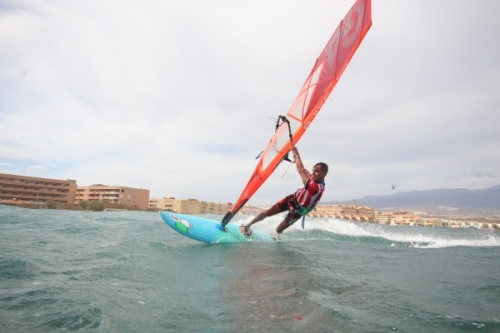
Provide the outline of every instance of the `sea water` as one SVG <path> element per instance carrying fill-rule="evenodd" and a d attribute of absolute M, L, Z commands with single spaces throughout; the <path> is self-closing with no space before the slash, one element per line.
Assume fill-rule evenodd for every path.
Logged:
<path fill-rule="evenodd" d="M 97 212 L 30 209 L 0 206 L 0 332 L 318 332 L 500 332 L 500 232 L 494 231 L 421 227 L 399 227 L 325 219 L 307 218 L 304 231 L 297 224 L 286 230 L 279 242 L 209 245 L 197 242 L 178 234 L 164 223 L 157 212 Z M 280 221 L 280 216 L 266 219 L 253 227 L 257 230 L 271 233 Z M 237 216 L 236 224 L 249 218 Z"/>

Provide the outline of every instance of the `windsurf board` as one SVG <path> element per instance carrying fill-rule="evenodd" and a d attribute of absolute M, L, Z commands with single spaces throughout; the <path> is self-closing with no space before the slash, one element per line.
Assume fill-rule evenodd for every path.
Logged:
<path fill-rule="evenodd" d="M 164 222 L 176 231 L 185 236 L 198 241 L 211 244 L 219 243 L 220 244 L 250 242 L 270 242 L 274 241 L 272 236 L 262 232 L 254 230 L 250 236 L 244 236 L 239 230 L 239 226 L 232 223 L 225 225 L 226 231 L 221 230 L 216 226 L 221 223 L 218 221 L 202 217 L 164 211 L 160 211 L 160 214 Z"/>

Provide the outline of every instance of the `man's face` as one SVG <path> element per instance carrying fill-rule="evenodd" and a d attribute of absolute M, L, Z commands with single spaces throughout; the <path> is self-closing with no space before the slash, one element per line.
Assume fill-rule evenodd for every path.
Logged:
<path fill-rule="evenodd" d="M 318 181 L 318 180 L 322 180 L 325 178 L 326 174 L 321 170 L 321 166 L 317 165 L 315 165 L 312 170 L 313 180 Z"/>

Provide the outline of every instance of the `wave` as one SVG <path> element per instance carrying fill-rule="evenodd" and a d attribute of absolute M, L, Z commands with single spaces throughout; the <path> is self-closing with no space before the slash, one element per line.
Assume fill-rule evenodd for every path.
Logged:
<path fill-rule="evenodd" d="M 356 222 L 327 218 L 306 218 L 306 228 L 301 230 L 300 221 L 286 231 L 287 237 L 293 240 L 312 240 L 310 239 L 345 241 L 359 241 L 365 243 L 379 244 L 385 246 L 425 248 L 468 247 L 500 247 L 500 233 L 493 231 L 474 229 L 462 229 L 440 228 L 413 226 L 392 226 L 360 222 Z M 254 228 L 272 234 L 277 225 L 282 220 L 282 216 L 273 216 L 255 225 Z M 250 218 L 241 218 L 239 223 Z"/>

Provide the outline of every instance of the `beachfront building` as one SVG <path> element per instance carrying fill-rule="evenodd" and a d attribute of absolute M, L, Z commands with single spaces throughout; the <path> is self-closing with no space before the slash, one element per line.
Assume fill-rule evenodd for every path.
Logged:
<path fill-rule="evenodd" d="M 161 199 L 154 198 L 150 198 L 149 201 L 148 205 L 148 209 L 151 209 L 160 210 L 159 205 L 160 207 L 160 201 Z"/>
<path fill-rule="evenodd" d="M 358 214 L 358 207 L 356 206 L 343 206 L 343 217 L 341 218 L 348 220 L 355 220 L 360 221 L 361 219 L 359 215 Z"/>
<path fill-rule="evenodd" d="M 396 212 L 392 213 L 391 223 L 389 224 L 394 225 L 401 225 L 412 226 L 416 225 L 421 224 L 421 218 L 413 213 L 404 211 L 400 212 Z"/>
<path fill-rule="evenodd" d="M 203 210 L 201 206 L 201 202 L 196 199 L 190 199 L 182 200 L 178 200 L 176 204 L 175 209 L 174 211 L 185 214 L 200 214 Z"/>
<path fill-rule="evenodd" d="M 80 186 L 77 188 L 76 195 L 75 204 L 78 204 L 82 202 L 90 202 L 94 201 L 105 202 L 118 205 L 122 205 L 143 210 L 148 209 L 149 199 L 149 190 L 122 186 L 110 186 L 99 184 L 88 186 Z"/>
<path fill-rule="evenodd" d="M 176 199 L 173 197 L 165 197 L 161 199 L 156 199 L 154 198 L 149 200 L 149 208 L 154 209 L 170 211 L 179 213 L 192 215 L 201 214 L 205 214 L 222 215 L 226 213 L 232 207 L 231 203 L 219 203 L 203 201 L 196 199 L 191 198 L 189 199 Z"/>
<path fill-rule="evenodd" d="M 311 217 L 328 217 L 341 219 L 343 216 L 343 206 L 341 205 L 318 205 L 313 211 L 309 213 L 310 218 Z"/>
<path fill-rule="evenodd" d="M 63 180 L 7 174 L 0 173 L 0 203 L 16 205 L 25 204 L 31 204 L 39 207 L 43 207 L 49 202 L 61 204 L 68 204 L 70 205 L 74 203 L 77 185 L 75 180 Z"/>
<path fill-rule="evenodd" d="M 149 201 L 148 208 L 152 210 L 176 211 L 176 201 L 175 197 L 165 197 L 160 199 L 156 198 L 153 198 L 149 199 Z"/>
<path fill-rule="evenodd" d="M 175 197 L 164 197 L 161 201 L 160 207 L 159 208 L 163 210 L 171 211 L 175 211 L 177 209 L 178 205 L 178 200 L 175 199 Z"/>
<path fill-rule="evenodd" d="M 370 222 L 374 222 L 375 220 L 375 210 L 369 207 L 365 206 L 359 206 L 361 207 L 357 207 L 357 213 L 360 218 L 361 221 Z"/>
<path fill-rule="evenodd" d="M 389 224 L 391 223 L 392 213 L 388 212 L 375 212 L 374 221 L 375 222 L 381 224 Z"/>

